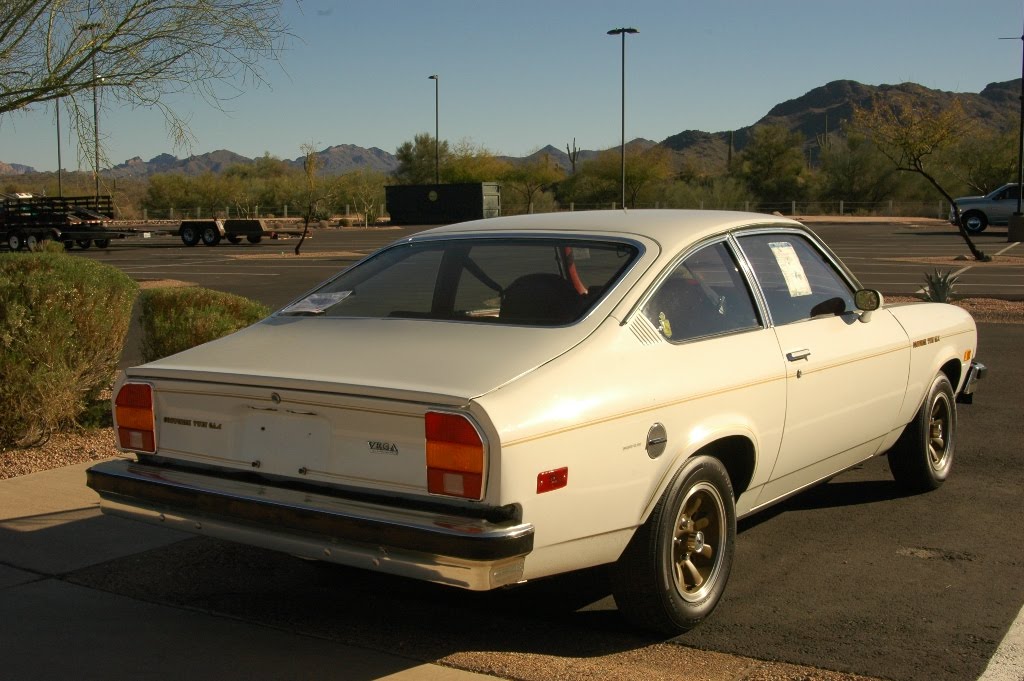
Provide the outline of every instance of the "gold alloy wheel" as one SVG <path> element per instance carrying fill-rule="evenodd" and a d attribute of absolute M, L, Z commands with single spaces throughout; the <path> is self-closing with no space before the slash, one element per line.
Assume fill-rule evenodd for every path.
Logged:
<path fill-rule="evenodd" d="M 676 520 L 673 541 L 673 569 L 675 586 L 680 596 L 688 602 L 702 601 L 714 586 L 719 570 L 722 554 L 722 543 L 726 534 L 726 513 L 724 504 L 716 487 L 708 482 L 699 482 L 687 491 Z"/>
<path fill-rule="evenodd" d="M 946 460 L 950 453 L 952 445 L 951 434 L 952 405 L 946 393 L 939 393 L 933 402 L 929 419 L 927 448 L 928 448 L 929 461 L 933 469 L 940 470 L 946 465 Z"/>

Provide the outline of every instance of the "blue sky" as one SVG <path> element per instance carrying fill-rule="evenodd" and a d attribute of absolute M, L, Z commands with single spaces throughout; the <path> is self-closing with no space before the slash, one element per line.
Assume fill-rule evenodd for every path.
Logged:
<path fill-rule="evenodd" d="M 280 64 L 266 64 L 269 85 L 250 89 L 228 103 L 226 113 L 184 96 L 173 103 L 189 119 L 196 138 L 191 154 L 226 149 L 248 156 L 298 157 L 305 142 L 320 148 L 344 143 L 393 151 L 401 142 L 434 129 L 434 84 L 427 76 L 440 74 L 440 138 L 456 142 L 464 139 L 500 154 L 521 156 L 549 143 L 562 148 L 575 137 L 579 148 L 596 149 L 618 145 L 620 126 L 620 41 L 605 32 L 619 26 L 635 26 L 641 33 L 627 38 L 626 135 L 658 140 L 687 129 L 722 131 L 754 124 L 774 105 L 838 78 L 876 85 L 909 81 L 952 92 L 979 92 L 986 84 L 1021 77 L 1021 41 L 997 39 L 1021 36 L 1024 4 L 1021 0 L 723 0 L 718 2 L 633 0 L 358 0 L 341 2 L 284 0 L 285 16 L 295 35 Z M 138 155 L 146 160 L 166 151 L 184 158 L 189 150 L 173 148 L 159 113 L 143 110 L 107 110 L 101 112 L 101 129 L 113 164 Z M 0 161 L 25 164 L 40 170 L 56 170 L 56 130 L 52 106 L 0 117 Z M 75 139 L 64 129 L 64 167 L 76 170 Z"/>

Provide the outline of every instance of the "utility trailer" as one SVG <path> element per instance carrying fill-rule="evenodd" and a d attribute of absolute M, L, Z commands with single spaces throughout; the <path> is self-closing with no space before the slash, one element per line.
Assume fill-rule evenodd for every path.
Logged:
<path fill-rule="evenodd" d="M 40 197 L 29 194 L 2 194 L 2 210 L 0 214 L 0 238 L 13 252 L 25 248 L 31 249 L 43 241 L 52 240 L 62 242 L 69 251 L 75 244 L 84 249 L 94 244 L 105 249 L 113 238 L 122 239 L 134 234 L 134 230 L 113 230 L 106 226 L 113 216 L 113 204 L 110 196 Z"/>
<path fill-rule="evenodd" d="M 178 230 L 178 234 L 186 246 L 196 246 L 200 241 L 207 246 L 217 246 L 225 237 L 231 244 L 239 244 L 244 239 L 253 244 L 259 243 L 264 237 L 274 237 L 274 232 L 266 227 L 264 220 L 260 219 L 200 219 L 198 220 L 183 220 Z"/>

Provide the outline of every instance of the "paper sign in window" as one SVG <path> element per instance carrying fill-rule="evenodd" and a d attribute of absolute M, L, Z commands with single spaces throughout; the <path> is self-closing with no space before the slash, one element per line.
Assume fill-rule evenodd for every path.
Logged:
<path fill-rule="evenodd" d="M 768 244 L 779 266 L 791 297 L 811 296 L 812 292 L 807 276 L 796 252 L 791 244 L 787 242 L 772 242 Z"/>
<path fill-rule="evenodd" d="M 321 293 L 314 293 L 291 305 L 283 309 L 281 313 L 298 313 L 321 314 L 330 307 L 342 301 L 354 292 L 350 290 L 344 291 Z"/>

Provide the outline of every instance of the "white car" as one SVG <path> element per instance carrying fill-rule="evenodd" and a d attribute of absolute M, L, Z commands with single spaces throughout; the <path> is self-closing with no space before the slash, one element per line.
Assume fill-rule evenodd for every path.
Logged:
<path fill-rule="evenodd" d="M 488 590 L 591 566 L 612 564 L 613 594 L 623 615 L 639 626 L 673 634 L 691 628 L 712 612 L 724 591 L 733 559 L 737 520 L 887 451 L 895 479 L 911 490 L 935 489 L 948 476 L 954 455 L 958 398 L 968 398 L 985 368 L 974 361 L 976 330 L 972 317 L 957 307 L 922 302 L 884 307 L 880 293 L 863 288 L 816 236 L 793 220 L 757 214 L 704 211 L 607 211 L 497 218 L 428 230 L 384 248 L 252 327 L 214 342 L 129 370 L 115 388 L 115 423 L 121 448 L 137 457 L 92 466 L 88 480 L 109 513 L 312 558 L 476 590 Z"/>

